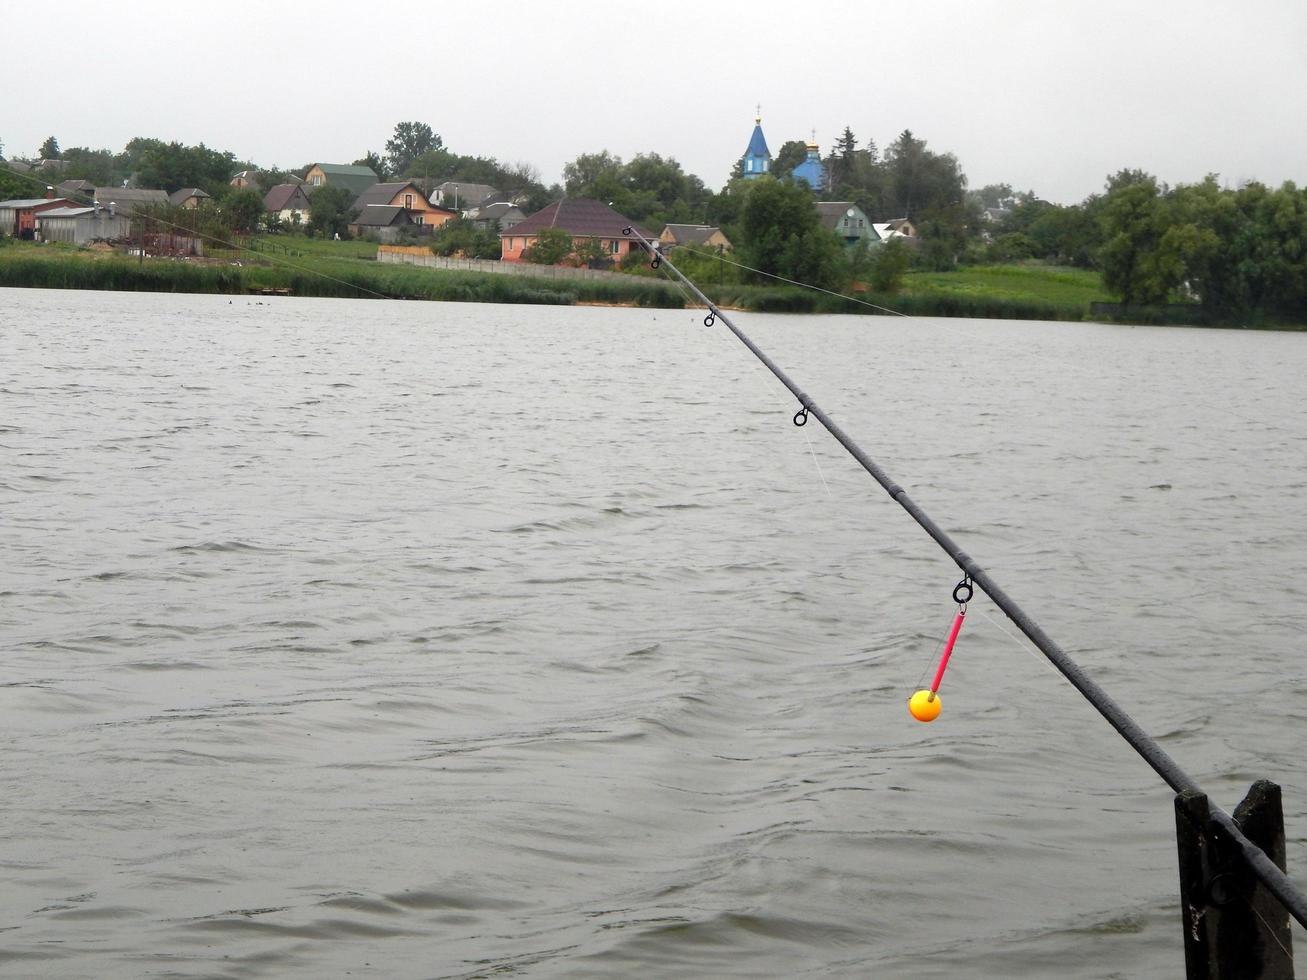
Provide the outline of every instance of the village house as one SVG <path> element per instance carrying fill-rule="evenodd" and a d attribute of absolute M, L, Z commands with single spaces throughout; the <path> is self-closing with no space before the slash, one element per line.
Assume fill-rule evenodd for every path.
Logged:
<path fill-rule="evenodd" d="M 714 226 L 683 224 L 667 224 L 659 237 L 660 243 L 667 247 L 682 245 L 693 245 L 728 253 L 733 248 L 729 240 L 720 229 Z"/>
<path fill-rule="evenodd" d="M 416 227 L 409 211 L 401 206 L 370 204 L 361 209 L 355 220 L 348 224 L 348 229 L 351 235 L 391 245 L 400 238 L 401 233 Z"/>
<path fill-rule="evenodd" d="M 95 203 L 106 206 L 113 205 L 118 212 L 130 214 L 139 209 L 169 204 L 169 196 L 165 190 L 100 186 L 95 188 L 93 199 Z"/>
<path fill-rule="evenodd" d="M 191 210 L 198 208 L 203 202 L 212 200 L 211 195 L 199 188 L 190 187 L 181 189 L 169 195 L 169 201 L 172 205 Z"/>
<path fill-rule="evenodd" d="M 527 217 L 516 205 L 509 201 L 492 201 L 463 212 L 464 218 L 474 227 L 480 230 L 494 230 L 505 231 L 521 223 Z"/>
<path fill-rule="evenodd" d="M 18 239 L 33 240 L 36 236 L 36 216 L 42 212 L 70 206 L 74 203 L 64 198 L 54 197 L 52 189 L 47 197 L 36 199 L 14 199 L 0 202 L 0 236 L 10 237 Z"/>
<path fill-rule="evenodd" d="M 305 184 L 311 190 L 324 186 L 343 187 L 356 196 L 378 183 L 379 178 L 370 167 L 363 166 L 316 163 L 308 171 L 305 177 Z"/>
<path fill-rule="evenodd" d="M 822 226 L 838 235 L 849 246 L 861 245 L 865 247 L 877 244 L 880 240 L 874 224 L 860 208 L 852 202 L 816 202 L 815 206 Z"/>
<path fill-rule="evenodd" d="M 418 186 L 410 181 L 373 184 L 356 198 L 353 206 L 362 214 L 370 206 L 398 207 L 407 211 L 410 224 L 435 228 L 457 216 L 458 212 L 431 204 Z"/>
<path fill-rule="evenodd" d="M 523 262 L 523 253 L 534 244 L 541 231 L 550 228 L 559 228 L 575 239 L 591 239 L 597 241 L 601 249 L 614 263 L 618 263 L 635 247 L 639 247 L 633 238 L 624 234 L 622 229 L 633 227 L 633 222 L 600 201 L 580 198 L 569 198 L 552 204 L 530 216 L 514 227 L 500 233 L 502 261 Z M 648 239 L 652 236 L 636 226 L 635 230 Z"/>
<path fill-rule="evenodd" d="M 129 215 L 117 212 L 111 208 L 96 206 L 87 207 L 67 206 L 42 211 L 36 215 L 36 234 L 41 241 L 67 243 L 81 246 L 96 241 L 110 241 L 129 237 L 131 233 L 131 219 Z"/>
<path fill-rule="evenodd" d="M 95 185 L 84 179 L 71 179 L 59 183 L 56 188 L 57 195 L 82 203 L 89 203 L 94 199 Z"/>
<path fill-rule="evenodd" d="M 275 185 L 264 197 L 264 209 L 266 213 L 276 215 L 284 223 L 291 226 L 301 225 L 307 223 L 311 206 L 308 195 L 302 185 L 293 183 Z"/>
<path fill-rule="evenodd" d="M 233 176 L 229 182 L 230 186 L 240 189 L 249 189 L 258 190 L 259 186 L 257 181 L 258 171 L 254 170 L 244 170 Z"/>
<path fill-rule="evenodd" d="M 887 222 L 875 223 L 873 226 L 880 241 L 887 241 L 895 238 L 916 240 L 917 232 L 914 225 L 906 218 L 897 218 Z"/>
<path fill-rule="evenodd" d="M 488 185 L 455 181 L 445 181 L 438 185 L 431 194 L 431 202 L 439 206 L 452 208 L 456 211 L 466 211 L 471 210 L 492 197 L 498 197 L 499 193 L 497 189 Z"/>

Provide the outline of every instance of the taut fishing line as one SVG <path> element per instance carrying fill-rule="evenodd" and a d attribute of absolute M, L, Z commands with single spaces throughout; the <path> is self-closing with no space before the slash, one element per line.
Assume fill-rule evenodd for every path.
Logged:
<path fill-rule="evenodd" d="M 955 644 L 965 613 L 965 601 L 975 587 L 982 591 L 1177 794 L 1196 793 L 1207 795 L 1191 776 L 1107 694 L 977 562 L 967 553 L 836 423 L 779 366 L 659 250 L 658 246 L 633 227 L 626 227 L 622 232 L 637 241 L 649 256 L 653 269 L 666 265 L 666 275 L 680 281 L 709 311 L 703 322 L 710 327 L 719 319 L 740 341 L 798 400 L 800 407 L 794 418 L 796 424 L 806 424 L 809 415 L 816 418 L 865 471 L 915 520 L 962 571 L 964 578 L 954 593 L 960 607 L 949 636 Z M 1252 872 L 1300 924 L 1307 929 L 1307 897 L 1259 847 L 1250 841 L 1236 821 L 1208 798 L 1209 819 L 1230 839 Z M 932 691 L 920 691 L 913 695 L 937 715 L 940 703 L 937 691 L 953 647 L 950 643 L 940 661 Z"/>

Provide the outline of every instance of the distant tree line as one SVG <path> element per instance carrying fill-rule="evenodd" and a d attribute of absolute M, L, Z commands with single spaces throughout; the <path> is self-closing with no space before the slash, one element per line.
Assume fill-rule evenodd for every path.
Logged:
<path fill-rule="evenodd" d="M 429 123 L 399 122 L 381 152 L 368 151 L 353 163 L 371 167 L 381 180 L 411 179 L 428 191 L 444 180 L 492 185 L 529 213 L 565 196 L 597 198 L 656 234 L 667 222 L 719 225 L 733 241 L 742 270 L 710 255 L 693 258 L 720 280 L 763 281 L 766 273 L 842 290 L 857 280 L 892 290 L 908 263 L 935 270 L 970 264 L 1035 261 L 1101 270 L 1106 288 L 1130 307 L 1180 301 L 1198 303 L 1214 321 L 1259 317 L 1307 319 L 1307 193 L 1290 182 L 1275 190 L 1254 182 L 1232 190 L 1212 176 L 1198 184 L 1169 187 L 1141 170 L 1122 170 L 1106 179 L 1104 190 L 1075 205 L 1057 205 L 1003 183 L 970 190 L 958 160 L 905 130 L 881 152 L 874 140 L 860 141 L 848 125 L 823 159 L 828 185 L 813 191 L 792 175 L 807 155 L 806 143 L 791 140 L 780 147 L 768 178 L 745 180 L 738 165 L 725 186 L 714 192 L 671 157 L 648 151 L 625 161 L 606 150 L 582 153 L 564 166 L 561 182 L 546 186 L 533 165 L 453 152 Z M 274 185 L 305 174 L 311 163 L 294 170 L 257 167 L 229 152 L 138 136 L 117 153 L 83 147 L 62 148 L 53 135 L 40 146 L 41 158 L 62 161 L 58 173 L 35 175 L 49 182 L 80 177 L 97 185 L 133 184 L 170 191 L 195 186 L 207 192 L 223 216 L 189 215 L 187 225 L 206 221 L 230 234 L 242 234 L 260 225 L 262 195 Z M 849 249 L 821 225 L 812 203 L 818 199 L 853 202 L 874 221 L 909 217 L 920 235 L 912 248 Z M 308 233 L 344 237 L 352 217 L 352 194 L 328 186 L 314 191 Z M 434 235 L 435 248 L 445 254 L 498 255 L 496 233 L 456 220 Z M 0 168 L 0 193 L 13 197 L 31 193 L 31 184 Z M 239 170 L 256 171 L 258 191 L 238 192 L 229 182 Z M 567 245 L 544 236 L 529 257 L 543 262 Z"/>

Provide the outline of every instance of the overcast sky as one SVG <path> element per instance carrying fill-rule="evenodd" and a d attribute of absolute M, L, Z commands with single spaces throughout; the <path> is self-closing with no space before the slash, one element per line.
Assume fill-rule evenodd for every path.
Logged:
<path fill-rule="evenodd" d="M 585 3 L 502 0 L 494 4 L 340 2 L 203 5 L 144 0 L 114 3 L 9 4 L 4 15 L 8 54 L 0 62 L 0 134 L 5 156 L 31 155 L 50 134 L 64 146 L 120 149 L 134 135 L 206 144 L 262 165 L 291 168 L 315 161 L 347 163 L 383 146 L 399 120 L 427 121 L 453 151 L 532 163 L 547 184 L 578 154 L 606 149 L 626 159 L 642 151 L 670 155 L 716 190 L 746 147 L 758 102 L 772 153 L 787 140 L 816 136 L 824 155 L 845 126 L 884 147 L 907 127 L 936 151 L 956 154 L 972 187 L 1003 181 L 1064 204 L 1100 190 L 1107 173 L 1138 166 L 1174 185 L 1217 171 L 1226 182 L 1307 183 L 1307 4 L 1300 0 L 897 0 L 844 0 L 675 3 L 667 0 Z"/>

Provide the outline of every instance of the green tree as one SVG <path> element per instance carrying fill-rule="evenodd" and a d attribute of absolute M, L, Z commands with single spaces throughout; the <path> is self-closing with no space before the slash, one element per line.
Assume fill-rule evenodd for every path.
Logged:
<path fill-rule="evenodd" d="M 917 139 L 910 130 L 905 130 L 887 150 L 885 160 L 885 207 L 896 217 L 907 217 L 915 220 L 925 212 L 962 204 L 965 192 L 966 180 L 953 154 L 938 154 L 929 150 L 925 141 Z"/>
<path fill-rule="evenodd" d="M 37 153 L 41 159 L 60 159 L 60 150 L 58 140 L 53 136 L 49 136 L 41 145 Z"/>
<path fill-rule="evenodd" d="M 264 214 L 263 197 L 258 192 L 251 189 L 237 189 L 223 200 L 222 210 L 230 217 L 232 226 L 236 231 L 245 234 L 252 234 L 257 230 Z"/>
<path fill-rule="evenodd" d="M 1184 220 L 1186 215 L 1152 177 L 1110 183 L 1103 215 L 1105 241 L 1100 253 L 1105 287 L 1119 297 L 1126 306 L 1164 303 L 1189 276 L 1191 268 L 1201 265 L 1217 244 L 1215 234 L 1194 220 Z"/>
<path fill-rule="evenodd" d="M 595 153 L 583 153 L 563 167 L 563 181 L 567 194 L 574 197 L 581 196 L 609 201 L 622 190 L 622 159 L 606 150 Z"/>
<path fill-rule="evenodd" d="M 307 228 L 310 234 L 330 238 L 338 235 L 342 238 L 348 237 L 348 225 L 358 214 L 351 206 L 356 196 L 346 188 L 328 185 L 319 188 L 314 191 L 310 200 L 310 217 Z"/>
<path fill-rule="evenodd" d="M 572 254 L 574 248 L 571 236 L 564 229 L 554 228 L 545 228 L 537 235 L 535 243 L 523 253 L 523 258 L 529 262 L 542 265 L 557 265 Z"/>
<path fill-rule="evenodd" d="M 414 160 L 426 153 L 443 149 L 443 140 L 428 124 L 415 121 L 399 122 L 395 128 L 394 135 L 386 142 L 385 147 L 390 163 L 390 171 L 397 175 L 406 175 Z"/>
<path fill-rule="evenodd" d="M 62 159 L 69 164 L 63 175 L 68 179 L 83 179 L 99 186 L 115 184 L 119 182 L 114 165 L 114 154 L 108 149 L 94 150 L 83 147 L 72 147 L 63 151 Z"/>
<path fill-rule="evenodd" d="M 602 246 L 599 239 L 587 237 L 574 242 L 574 256 L 579 265 L 594 269 L 606 268 L 612 265 L 612 257 Z"/>
<path fill-rule="evenodd" d="M 352 165 L 369 167 L 375 173 L 380 181 L 388 181 L 392 175 L 387 165 L 386 159 L 373 151 L 368 151 L 364 157 L 353 161 Z"/>
<path fill-rule="evenodd" d="M 240 168 L 234 154 L 209 148 L 202 143 L 194 146 L 187 146 L 177 142 L 164 143 L 154 140 L 145 141 L 136 164 L 137 181 L 142 187 L 159 188 L 172 192 L 187 187 L 199 187 L 217 199 L 228 189 L 231 174 Z"/>
<path fill-rule="evenodd" d="M 780 181 L 768 176 L 752 181 L 740 215 L 737 250 L 746 264 L 766 274 L 783 277 L 827 289 L 838 289 L 846 285 L 847 263 L 842 242 L 822 226 L 814 206 L 815 198 L 804 185 Z"/>
<path fill-rule="evenodd" d="M 430 247 L 434 254 L 444 256 L 457 256 L 480 259 L 497 259 L 501 257 L 501 243 L 496 229 L 480 229 L 462 218 L 455 218 L 440 225 L 432 235 Z"/>
<path fill-rule="evenodd" d="M 901 239 L 892 239 L 872 249 L 870 285 L 873 291 L 883 294 L 895 294 L 901 289 L 904 276 L 910 266 L 911 258 L 908 248 Z"/>
<path fill-rule="evenodd" d="M 773 161 L 770 170 L 771 175 L 778 179 L 784 179 L 791 176 L 795 168 L 805 161 L 807 157 L 806 142 L 799 140 L 790 140 L 782 144 Z"/>

